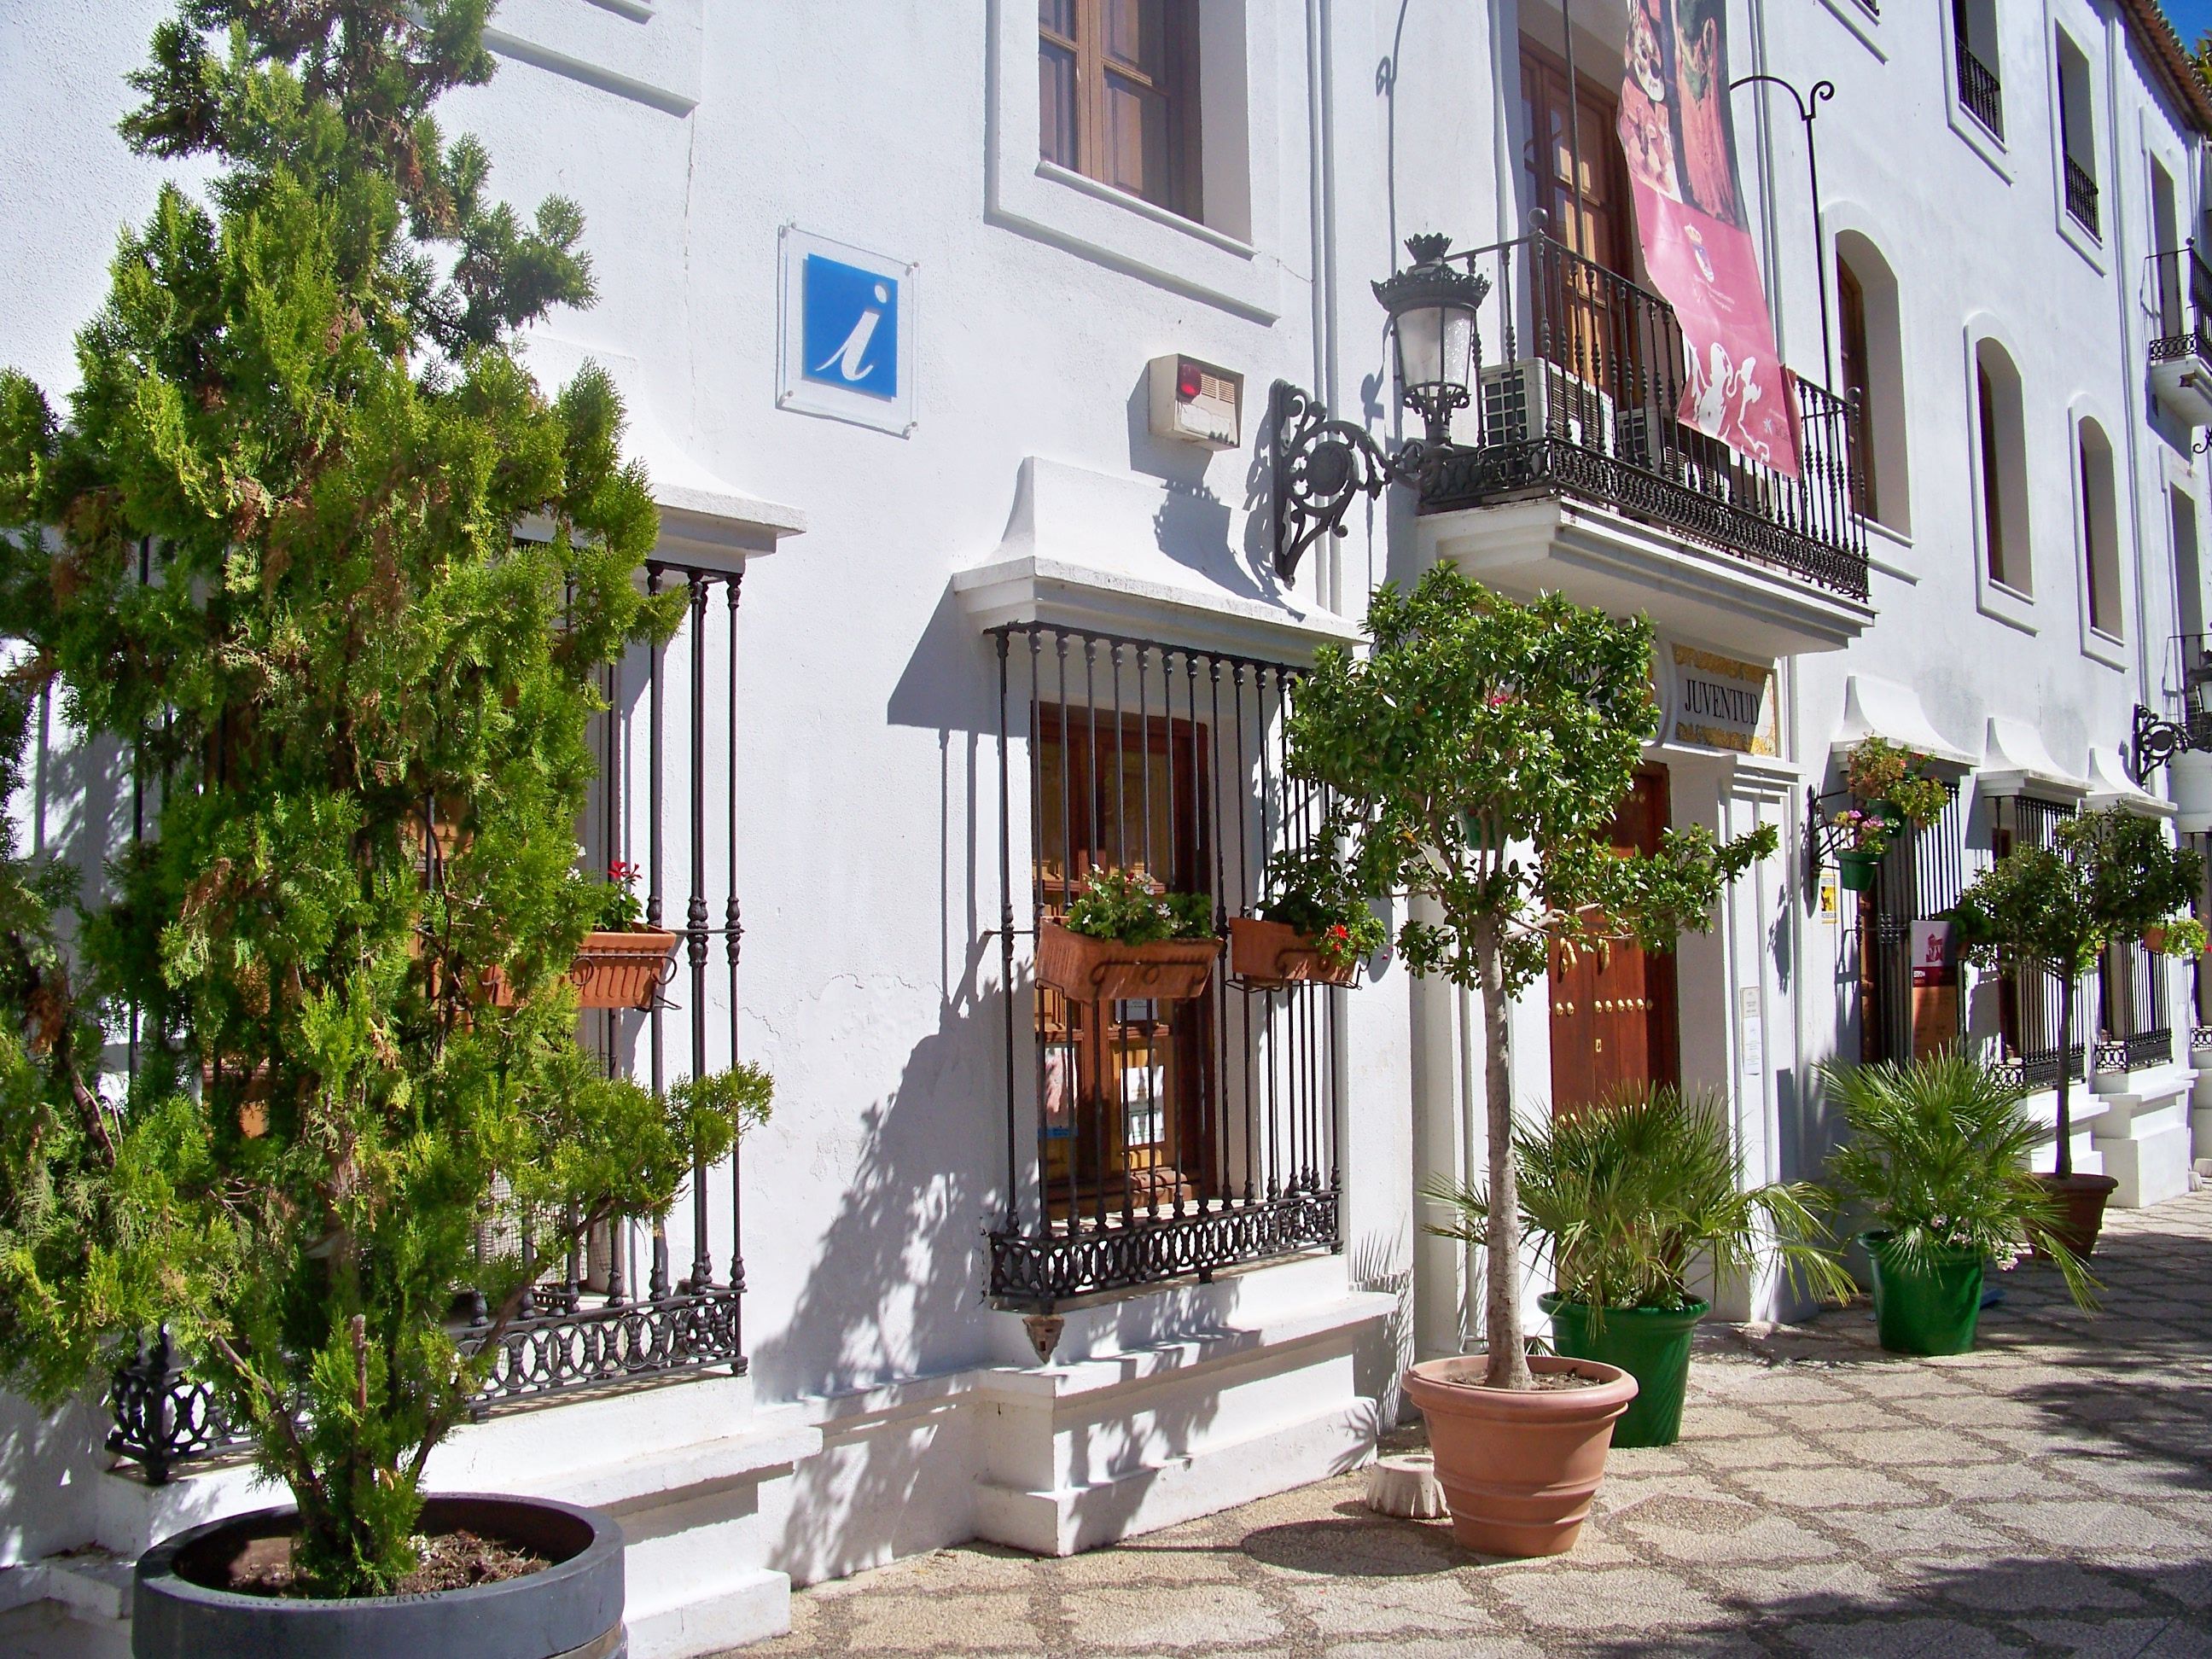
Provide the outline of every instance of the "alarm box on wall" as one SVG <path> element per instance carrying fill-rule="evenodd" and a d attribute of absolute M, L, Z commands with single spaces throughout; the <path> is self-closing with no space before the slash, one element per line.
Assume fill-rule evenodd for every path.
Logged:
<path fill-rule="evenodd" d="M 1152 359 L 1149 367 L 1150 428 L 1154 434 L 1213 449 L 1236 448 L 1240 443 L 1243 375 L 1178 353 Z"/>

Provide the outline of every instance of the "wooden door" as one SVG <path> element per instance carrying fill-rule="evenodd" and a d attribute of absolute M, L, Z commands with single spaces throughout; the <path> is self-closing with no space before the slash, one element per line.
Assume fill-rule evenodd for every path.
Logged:
<path fill-rule="evenodd" d="M 1632 307 L 1620 279 L 1632 277 L 1635 268 L 1626 167 L 1617 132 L 1618 100 L 1597 82 L 1578 74 L 1577 96 L 1571 105 L 1565 63 L 1524 39 L 1521 70 L 1525 131 L 1524 182 L 1531 204 L 1545 212 L 1549 234 L 1568 252 L 1561 256 L 1540 252 L 1528 275 L 1539 353 L 1588 383 L 1620 398 L 1626 373 L 1622 357 L 1634 349 Z"/>
<path fill-rule="evenodd" d="M 1632 944 L 1614 943 L 1584 951 L 1570 961 L 1555 950 L 1549 975 L 1553 1095 L 1555 1112 L 1569 1111 L 1621 1090 L 1679 1083 L 1678 1030 L 1674 961 L 1671 952 L 1648 953 Z M 1613 844 L 1623 851 L 1655 852 L 1670 819 L 1668 775 L 1664 767 L 1641 769 L 1611 829 Z"/>

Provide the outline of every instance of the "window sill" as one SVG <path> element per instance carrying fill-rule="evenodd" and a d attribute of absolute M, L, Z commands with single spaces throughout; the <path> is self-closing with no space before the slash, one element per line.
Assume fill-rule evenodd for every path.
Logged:
<path fill-rule="evenodd" d="M 1200 222 L 1048 160 L 1040 159 L 1036 169 L 1037 177 L 1108 203 L 1240 257 L 1249 259 L 1256 252 L 1249 244 L 1207 226 Z"/>
<path fill-rule="evenodd" d="M 1914 540 L 1909 532 L 1898 530 L 1875 519 L 1865 518 L 1863 522 L 1870 543 L 1884 546 L 1899 554 L 1909 553 L 1914 546 Z M 1869 568 L 1909 585 L 1917 585 L 1920 579 L 1917 574 L 1870 546 L 1869 558 Z M 1845 3 L 1855 3 L 1855 0 L 1845 0 Z"/>
<path fill-rule="evenodd" d="M 1949 126 L 1990 168 L 2007 185 L 2014 182 L 2014 173 L 2005 141 L 1990 130 L 1959 100 L 1955 79 L 1948 78 L 1946 88 L 1947 112 Z"/>
<path fill-rule="evenodd" d="M 2034 602 L 2033 597 L 1984 575 L 1978 580 L 1978 607 L 1982 614 L 2032 636 L 2041 631 L 2033 617 Z"/>
<path fill-rule="evenodd" d="M 2107 273 L 2106 256 L 2101 240 L 2076 217 L 2064 204 L 2063 178 L 2059 185 L 2060 194 L 2057 213 L 2057 228 L 2062 238 L 2101 276 Z"/>
<path fill-rule="evenodd" d="M 1879 16 L 1869 13 L 1860 0 L 1825 0 L 1827 8 L 1859 41 L 1879 60 L 1887 62 L 1888 55 L 1880 42 L 1879 32 L 1881 22 Z"/>
<path fill-rule="evenodd" d="M 2128 666 L 2126 641 L 2093 625 L 2084 627 L 2081 642 L 2081 653 L 2086 658 L 2116 671 L 2124 672 Z"/>

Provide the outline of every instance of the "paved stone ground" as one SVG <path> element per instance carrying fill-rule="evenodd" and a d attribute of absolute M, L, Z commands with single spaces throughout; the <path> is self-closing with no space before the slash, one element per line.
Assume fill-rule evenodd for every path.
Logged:
<path fill-rule="evenodd" d="M 981 1545 L 951 1548 L 796 1595 L 793 1634 L 746 1651 L 750 1656 L 1245 1654 L 1455 1656 L 1732 1654 L 2212 1656 L 2212 1189 L 2141 1213 L 2114 1213 L 2096 1262 L 2108 1288 L 2105 1313 L 2093 1321 L 2073 1311 L 2048 1270 L 2026 1265 L 2004 1279 L 2006 1303 L 1984 1313 L 1978 1351 L 1950 1360 L 1903 1360 L 1880 1352 L 1863 1304 L 1796 1328 L 1708 1333 L 1694 1367 L 1684 1443 L 1674 1448 L 1614 1452 L 1594 1516 L 1572 1556 L 1545 1563 L 1496 1562 L 1459 1551 L 1443 1524 L 1384 1520 L 1361 1506 L 1362 1476 L 1330 1480 L 1085 1556 L 1052 1562 Z"/>

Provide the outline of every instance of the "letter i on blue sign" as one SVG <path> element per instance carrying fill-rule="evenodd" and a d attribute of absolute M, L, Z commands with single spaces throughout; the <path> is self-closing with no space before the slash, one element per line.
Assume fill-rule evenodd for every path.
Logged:
<path fill-rule="evenodd" d="M 805 379 L 890 400 L 897 395 L 898 281 L 815 253 L 805 257 L 803 279 Z"/>

